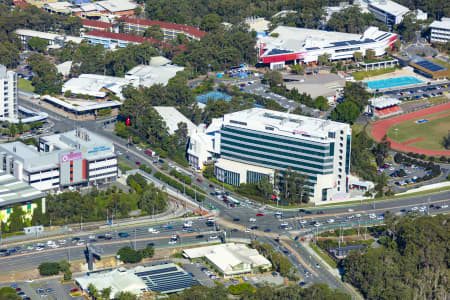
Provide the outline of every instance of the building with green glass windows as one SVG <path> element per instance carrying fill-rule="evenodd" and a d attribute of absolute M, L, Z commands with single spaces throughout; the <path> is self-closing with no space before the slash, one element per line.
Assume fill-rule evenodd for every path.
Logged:
<path fill-rule="evenodd" d="M 348 192 L 348 177 L 350 170 L 351 129 L 348 124 L 257 108 L 247 110 L 228 114 L 223 117 L 220 133 L 220 138 L 215 141 L 219 150 L 219 156 L 215 165 L 215 174 L 217 179 L 228 184 L 237 185 L 244 183 L 255 183 L 268 176 L 273 183 L 275 174 L 281 174 L 289 168 L 294 171 L 307 177 L 306 184 L 310 186 L 310 201 L 319 204 L 325 201 L 332 201 L 334 196 L 343 194 Z"/>

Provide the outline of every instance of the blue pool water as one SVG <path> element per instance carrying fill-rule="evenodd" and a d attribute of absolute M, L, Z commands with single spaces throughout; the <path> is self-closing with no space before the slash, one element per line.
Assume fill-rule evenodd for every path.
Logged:
<path fill-rule="evenodd" d="M 430 121 L 426 119 L 424 119 L 416 121 L 419 125 L 420 124 Z"/>
<path fill-rule="evenodd" d="M 368 81 L 364 82 L 370 89 L 374 90 L 379 89 L 383 89 L 402 86 L 422 83 L 424 82 L 420 80 L 415 77 L 409 76 L 404 76 L 402 77 L 398 77 L 380 80 Z"/>

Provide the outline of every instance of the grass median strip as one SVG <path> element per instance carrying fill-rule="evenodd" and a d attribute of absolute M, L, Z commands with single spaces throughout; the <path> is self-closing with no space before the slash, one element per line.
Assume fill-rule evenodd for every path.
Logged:
<path fill-rule="evenodd" d="M 321 250 L 318 246 L 313 243 L 310 243 L 309 246 L 328 264 L 333 268 L 337 268 L 337 263 L 329 256 Z"/>

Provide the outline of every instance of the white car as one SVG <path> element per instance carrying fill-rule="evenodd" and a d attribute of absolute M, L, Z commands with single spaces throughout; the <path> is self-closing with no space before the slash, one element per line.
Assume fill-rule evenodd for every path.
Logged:
<path fill-rule="evenodd" d="M 213 235 L 209 237 L 210 240 L 214 240 L 219 238 L 218 237 L 217 235 Z"/>
<path fill-rule="evenodd" d="M 354 215 L 350 215 L 346 217 L 349 219 L 353 219 L 354 217 Z"/>
<path fill-rule="evenodd" d="M 88 238 L 91 239 L 95 239 L 96 238 L 95 235 L 89 235 Z"/>
<path fill-rule="evenodd" d="M 318 222 L 317 222 L 313 225 L 316 227 L 320 227 L 322 225 Z"/>
<path fill-rule="evenodd" d="M 142 148 L 138 146 L 136 146 L 136 148 L 138 151 L 142 151 Z"/>
<path fill-rule="evenodd" d="M 357 213 L 359 214 L 354 215 L 359 218 L 360 216 L 361 218 L 361 214 Z"/>
<path fill-rule="evenodd" d="M 412 207 L 411 210 L 413 211 L 417 211 L 418 209 L 418 207 Z"/>
<path fill-rule="evenodd" d="M 305 224 L 308 222 L 305 220 L 300 220 L 300 224 Z"/>
<path fill-rule="evenodd" d="M 40 251 L 45 249 L 42 247 L 36 247 L 35 250 Z"/>
<path fill-rule="evenodd" d="M 442 205 L 441 208 L 448 208 L 448 205 L 446 204 L 444 205 Z"/>
<path fill-rule="evenodd" d="M 282 227 L 287 227 L 289 224 L 287 222 L 283 222 L 279 225 Z"/>
<path fill-rule="evenodd" d="M 335 222 L 335 220 L 333 219 L 329 219 L 327 222 L 330 224 Z"/>
<path fill-rule="evenodd" d="M 351 208 L 350 209 L 349 207 L 348 212 L 353 212 L 355 210 Z"/>
<path fill-rule="evenodd" d="M 370 219 L 375 219 L 376 217 L 376 215 L 372 213 L 373 214 L 370 214 L 368 215 Z"/>
<path fill-rule="evenodd" d="M 175 240 L 169 240 L 168 244 L 172 245 L 177 243 L 177 241 Z"/>
<path fill-rule="evenodd" d="M 244 232 L 246 233 L 250 233 L 251 231 L 251 229 L 250 228 L 246 228 Z"/>
<path fill-rule="evenodd" d="M 249 222 L 256 222 L 256 219 L 255 218 L 251 218 L 250 217 Z"/>
<path fill-rule="evenodd" d="M 423 212 L 424 210 L 425 212 L 426 208 L 425 206 L 421 206 L 419 209 L 419 211 Z"/>
<path fill-rule="evenodd" d="M 60 240 L 57 242 L 61 245 L 62 245 L 66 244 L 66 240 L 64 239 Z"/>
<path fill-rule="evenodd" d="M 149 228 L 148 231 L 150 233 L 157 234 L 161 232 L 153 228 Z"/>
<path fill-rule="evenodd" d="M 79 240 L 81 241 L 78 241 L 76 245 L 79 246 L 80 246 L 85 244 L 84 240 Z"/>

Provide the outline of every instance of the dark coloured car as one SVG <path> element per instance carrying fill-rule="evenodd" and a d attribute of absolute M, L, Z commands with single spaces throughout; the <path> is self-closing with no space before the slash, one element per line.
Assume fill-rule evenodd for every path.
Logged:
<path fill-rule="evenodd" d="M 98 235 L 97 238 L 100 239 L 105 239 L 105 236 L 103 235 Z"/>
<path fill-rule="evenodd" d="M 118 234 L 120 236 L 118 237 L 125 238 L 129 236 L 129 234 L 127 233 L 122 232 Z"/>
<path fill-rule="evenodd" d="M 271 232 L 271 230 L 272 229 L 268 228 L 263 231 L 265 232 Z"/>
<path fill-rule="evenodd" d="M 52 292 L 55 291 L 51 288 L 48 288 L 44 291 L 48 293 L 50 292 Z"/>
<path fill-rule="evenodd" d="M 77 242 L 81 239 L 78 237 L 73 237 L 72 240 L 73 242 Z"/>
<path fill-rule="evenodd" d="M 147 246 L 149 246 L 153 247 L 156 245 L 152 242 L 148 243 Z"/>
<path fill-rule="evenodd" d="M 20 292 L 16 294 L 20 296 L 25 296 L 25 293 L 24 292 Z"/>
<path fill-rule="evenodd" d="M 196 237 L 197 239 L 204 238 L 204 235 L 197 235 Z"/>
<path fill-rule="evenodd" d="M 233 221 L 235 222 L 239 222 L 241 220 L 238 218 L 234 218 Z"/>
<path fill-rule="evenodd" d="M 21 292 L 21 288 L 19 287 L 17 287 L 16 290 L 16 292 Z"/>
<path fill-rule="evenodd" d="M 238 232 L 238 229 L 232 229 L 231 232 Z"/>
<path fill-rule="evenodd" d="M 258 228 L 258 226 L 252 226 L 251 229 L 253 230 L 257 230 Z"/>

